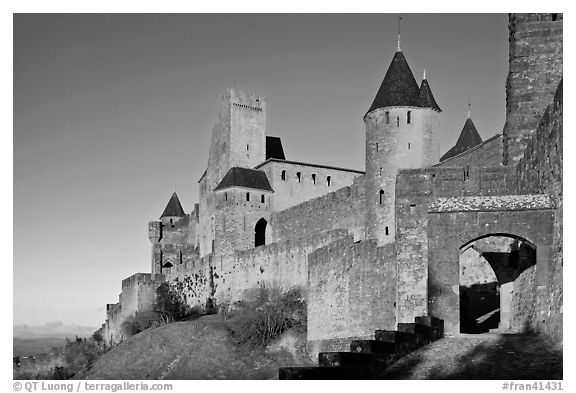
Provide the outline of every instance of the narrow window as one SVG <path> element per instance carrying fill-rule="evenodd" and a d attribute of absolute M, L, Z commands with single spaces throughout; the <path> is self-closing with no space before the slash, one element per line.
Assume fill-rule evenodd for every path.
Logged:
<path fill-rule="evenodd" d="M 250 194 L 248 191 L 246 194 L 246 201 L 250 201 Z"/>
<path fill-rule="evenodd" d="M 398 128 L 400 124 L 400 120 L 398 115 L 397 117 L 397 126 Z"/>
<path fill-rule="evenodd" d="M 384 199 L 384 192 L 385 191 L 381 190 L 379 192 L 379 204 L 381 204 L 382 206 Z"/>
<path fill-rule="evenodd" d="M 247 143 L 247 151 L 249 151 L 249 145 Z"/>
<path fill-rule="evenodd" d="M 408 150 L 410 150 L 411 146 L 410 142 L 409 144 L 408 142 Z"/>
<path fill-rule="evenodd" d="M 227 195 L 227 193 L 225 193 L 225 201 L 227 201 L 228 200 Z"/>
<path fill-rule="evenodd" d="M 170 223 L 173 227 L 173 220 L 171 217 L 170 222 Z"/>
<path fill-rule="evenodd" d="M 385 228 L 385 235 L 389 235 L 389 229 L 387 225 Z"/>
<path fill-rule="evenodd" d="M 331 185 L 331 176 L 327 176 L 327 186 L 330 187 Z"/>
<path fill-rule="evenodd" d="M 297 176 L 298 183 L 302 182 L 301 181 L 301 172 L 297 172 L 296 176 Z"/>
<path fill-rule="evenodd" d="M 407 124 L 411 124 L 411 111 L 407 111 Z"/>
<path fill-rule="evenodd" d="M 261 198 L 261 203 L 265 203 L 265 197 L 262 193 Z"/>
<path fill-rule="evenodd" d="M 382 174 L 382 172 L 383 168 L 380 168 L 379 171 L 380 177 Z"/>
<path fill-rule="evenodd" d="M 315 186 L 316 183 L 316 174 L 312 174 L 312 181 Z"/>
<path fill-rule="evenodd" d="M 281 173 L 281 180 L 284 181 L 286 180 L 286 172 L 284 169 Z"/>
<path fill-rule="evenodd" d="M 386 124 L 389 124 L 390 120 L 390 117 L 389 112 L 385 112 L 385 116 Z"/>
<path fill-rule="evenodd" d="M 380 144 L 376 143 L 376 152 L 380 151 L 379 150 L 379 145 Z"/>

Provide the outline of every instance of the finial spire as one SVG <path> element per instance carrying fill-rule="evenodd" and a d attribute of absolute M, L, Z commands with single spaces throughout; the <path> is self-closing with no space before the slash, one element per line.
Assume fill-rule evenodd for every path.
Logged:
<path fill-rule="evenodd" d="M 426 80 L 426 68 L 424 68 L 423 73 L 423 80 Z"/>
<path fill-rule="evenodd" d="M 471 116 L 471 103 L 469 99 L 468 104 L 468 110 L 467 117 L 470 118 Z"/>
<path fill-rule="evenodd" d="M 400 39 L 401 35 L 401 29 L 400 31 L 402 17 L 399 17 L 398 20 L 398 38 L 397 47 L 397 51 L 401 51 Z"/>

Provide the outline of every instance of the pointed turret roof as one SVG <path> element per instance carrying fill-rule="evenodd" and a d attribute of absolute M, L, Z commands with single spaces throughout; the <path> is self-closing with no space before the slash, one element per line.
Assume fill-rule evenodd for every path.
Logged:
<path fill-rule="evenodd" d="M 174 192 L 171 197 L 165 209 L 160 218 L 167 217 L 182 217 L 186 215 L 182 207 L 176 192 Z"/>
<path fill-rule="evenodd" d="M 399 49 L 395 54 L 376 96 L 370 108 L 367 113 L 379 108 L 391 106 L 419 106 L 419 90 L 418 85 L 408 64 L 402 52 Z"/>
<path fill-rule="evenodd" d="M 466 121 L 459 137 L 455 146 L 453 147 L 439 159 L 442 161 L 462 153 L 482 143 L 482 139 L 479 134 L 475 126 L 470 117 L 468 117 Z"/>
<path fill-rule="evenodd" d="M 442 111 L 436 102 L 429 85 L 425 77 L 424 78 L 421 84 L 419 94 L 419 106 L 425 108 L 431 108 L 440 112 Z"/>

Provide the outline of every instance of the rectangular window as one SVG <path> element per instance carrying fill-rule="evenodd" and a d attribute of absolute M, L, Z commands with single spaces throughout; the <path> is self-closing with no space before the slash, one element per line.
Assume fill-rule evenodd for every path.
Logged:
<path fill-rule="evenodd" d="M 389 112 L 385 112 L 385 116 L 386 124 L 389 124 L 390 120 Z"/>
<path fill-rule="evenodd" d="M 250 192 L 246 193 L 246 201 L 250 201 L 250 193 L 248 193 Z"/>
<path fill-rule="evenodd" d="M 407 114 L 407 124 L 411 124 L 411 111 L 408 111 Z"/>

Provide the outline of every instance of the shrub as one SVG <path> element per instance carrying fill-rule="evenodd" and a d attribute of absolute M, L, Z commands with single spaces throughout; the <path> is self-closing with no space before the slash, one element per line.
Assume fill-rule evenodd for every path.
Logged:
<path fill-rule="evenodd" d="M 156 290 L 156 299 L 154 309 L 164 320 L 172 321 L 181 319 L 187 315 L 188 307 L 175 290 L 171 288 L 167 282 L 163 282 Z"/>
<path fill-rule="evenodd" d="M 122 324 L 122 332 L 126 337 L 130 337 L 152 327 L 159 326 L 158 321 L 162 320 L 162 315 L 155 312 L 139 312 L 134 315 L 127 318 Z"/>
<path fill-rule="evenodd" d="M 62 378 L 73 375 L 79 371 L 88 367 L 103 353 L 102 349 L 94 340 L 76 337 L 75 340 L 66 339 L 66 344 L 64 350 L 64 355 L 65 367 L 63 368 L 54 370 L 54 377 Z"/>
<path fill-rule="evenodd" d="M 293 288 L 285 293 L 276 288 L 262 286 L 254 293 L 251 299 L 234 303 L 232 307 L 227 307 L 226 314 L 230 316 L 227 324 L 234 340 L 238 344 L 247 344 L 254 347 L 267 345 L 285 331 L 292 328 L 305 329 L 306 325 L 306 303 L 301 288 Z"/>

